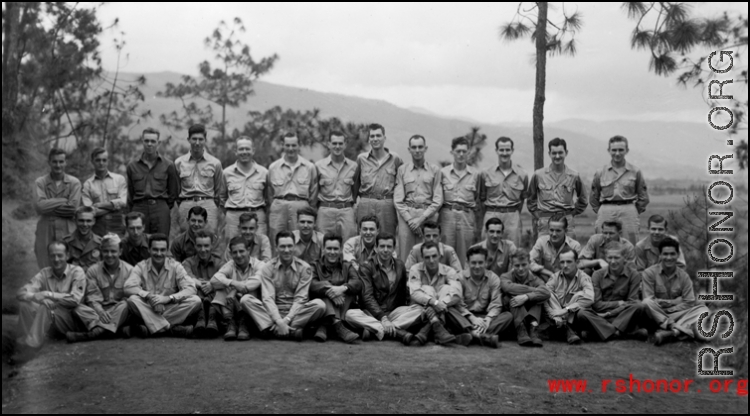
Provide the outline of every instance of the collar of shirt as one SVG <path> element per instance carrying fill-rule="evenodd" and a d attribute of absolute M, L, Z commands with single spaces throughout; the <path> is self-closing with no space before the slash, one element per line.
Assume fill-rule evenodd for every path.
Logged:
<path fill-rule="evenodd" d="M 572 238 L 566 235 L 565 240 L 562 247 L 561 246 L 560 251 L 566 244 L 568 247 L 572 247 L 570 243 L 574 240 Z M 546 240 L 546 244 L 553 249 L 557 250 L 552 243 L 549 235 L 543 236 Z"/>
<path fill-rule="evenodd" d="M 94 174 L 93 178 L 96 180 L 103 180 L 109 177 L 109 178 L 113 178 L 112 177 L 111 173 L 107 170 L 105 174 L 102 176 L 101 177 L 95 174 Z"/>
<path fill-rule="evenodd" d="M 49 267 L 49 278 L 60 281 L 64 280 L 68 275 L 70 271 L 73 266 L 69 264 L 67 264 L 61 276 L 57 276 L 53 270 L 52 267 Z"/>
<path fill-rule="evenodd" d="M 422 170 L 427 171 L 429 170 L 429 166 L 427 161 L 425 160 L 422 165 L 421 167 L 417 167 L 413 162 L 409 162 L 404 170 L 407 171 Z"/>
<path fill-rule="evenodd" d="M 624 167 L 626 171 L 633 171 L 635 170 L 633 166 L 628 162 L 626 160 Z M 615 170 L 614 166 L 612 165 L 611 160 L 610 162 L 607 166 L 607 169 L 610 170 Z"/>
<path fill-rule="evenodd" d="M 281 166 L 285 166 L 289 167 L 292 171 L 297 170 L 295 169 L 303 164 L 303 158 L 300 156 L 297 157 L 297 160 L 293 165 L 288 163 L 286 159 L 282 156 L 281 161 Z"/>
<path fill-rule="evenodd" d="M 331 264 L 326 260 L 328 259 L 323 259 L 320 263 L 322 269 L 327 272 L 332 272 L 340 270 L 343 270 L 344 263 L 342 259 L 340 258 L 338 259 L 340 260 L 335 263 Z"/>
<path fill-rule="evenodd" d="M 601 241 L 597 244 L 600 248 L 605 246 L 608 242 L 606 238 L 603 234 L 597 234 L 591 237 L 592 238 L 593 238 L 597 236 L 600 236 Z M 618 243 L 623 244 L 623 245 L 630 241 L 622 237 L 621 236 L 618 241 Z M 567 244 L 567 240 L 566 238 L 566 242 Z"/>
<path fill-rule="evenodd" d="M 239 168 L 239 164 L 237 161 L 236 163 L 232 165 L 233 169 L 236 173 L 246 177 L 250 177 L 251 176 L 257 171 L 256 168 L 257 163 L 253 162 L 251 166 L 249 171 L 247 173 L 243 171 Z"/>
<path fill-rule="evenodd" d="M 447 278 L 449 271 L 448 266 L 438 263 L 438 269 L 434 278 L 435 279 L 443 278 Z M 425 265 L 423 261 L 422 263 L 418 263 L 417 268 L 420 273 L 420 276 L 426 277 L 430 280 L 434 279 L 429 275 L 429 274 Z"/>
<path fill-rule="evenodd" d="M 511 163 L 511 167 L 510 172 L 506 177 L 507 177 L 514 173 L 517 174 L 520 167 L 519 165 Z M 503 171 L 500 166 L 500 164 L 495 164 L 492 169 L 492 171 L 497 171 L 503 173 Z"/>
<path fill-rule="evenodd" d="M 143 247 L 148 249 L 149 248 L 148 243 L 148 238 L 145 234 L 141 234 L 138 241 L 134 243 L 129 237 L 126 241 L 133 247 L 131 248 L 136 248 Z"/>
<path fill-rule="evenodd" d="M 507 250 L 508 246 L 507 240 L 503 239 L 501 239 L 497 247 L 496 246 L 496 250 L 501 252 L 502 253 L 503 253 Z M 489 251 L 490 250 L 489 245 L 489 240 L 485 240 L 480 243 L 481 247 Z"/>
<path fill-rule="evenodd" d="M 471 271 L 467 269 L 466 269 L 461 272 L 461 273 L 463 277 L 466 281 L 471 281 L 474 283 L 476 282 L 472 275 L 471 276 Z M 492 271 L 485 269 L 482 277 L 480 280 L 479 284 L 480 284 L 489 280 L 490 273 L 494 273 Z"/>
<path fill-rule="evenodd" d="M 333 163 L 333 159 L 331 156 L 327 156 L 329 157 L 324 158 L 322 162 L 324 166 L 333 166 L 335 167 Z M 343 166 L 347 166 L 354 162 L 352 162 L 347 158 L 345 156 L 342 164 Z"/>
<path fill-rule="evenodd" d="M 295 272 L 298 272 L 298 264 L 299 260 L 297 257 L 293 257 L 290 265 L 291 269 Z M 279 257 L 277 257 L 274 262 L 273 267 L 275 270 L 279 270 L 283 267 L 283 263 Z"/>
<path fill-rule="evenodd" d="M 375 261 L 380 269 L 387 272 L 388 271 L 394 271 L 395 269 L 395 260 L 391 260 L 390 265 L 390 267 L 386 267 L 382 262 L 379 255 L 376 253 L 374 253 L 376 261 Z"/>
<path fill-rule="evenodd" d="M 188 161 L 195 161 L 198 163 L 205 160 L 205 161 L 209 160 L 206 158 L 206 154 L 205 149 L 201 154 L 200 158 L 198 158 L 194 157 L 193 153 L 191 152 L 188 153 Z"/>
<path fill-rule="evenodd" d="M 149 258 L 147 261 L 147 268 L 150 274 L 152 271 L 154 274 L 158 276 L 160 274 L 156 269 L 153 263 L 153 259 Z M 165 271 L 170 272 L 173 268 L 174 267 L 170 261 L 170 258 L 166 257 L 164 261 L 164 265 L 163 266 L 162 271 Z"/>
<path fill-rule="evenodd" d="M 219 261 L 221 260 L 219 256 L 213 253 L 211 253 L 208 260 L 201 260 L 199 256 L 196 253 L 195 257 L 198 265 L 206 267 L 206 266 L 210 266 L 214 265 Z"/>
<path fill-rule="evenodd" d="M 360 255 L 364 254 L 368 250 L 365 243 L 361 236 L 357 236 L 358 240 L 357 243 L 359 247 L 359 253 Z M 370 251 L 374 254 L 375 250 L 375 246 L 373 242 L 373 247 L 368 251 Z"/>
<path fill-rule="evenodd" d="M 154 163 L 155 164 L 162 160 L 162 156 L 157 152 L 156 157 Z M 140 159 L 139 157 L 139 162 L 146 164 L 144 157 L 145 153 L 142 153 Z"/>
<path fill-rule="evenodd" d="M 381 165 L 385 163 L 391 158 L 393 157 L 393 156 L 390 151 L 387 147 L 384 147 L 384 151 L 385 151 L 387 155 L 385 159 L 382 162 L 375 157 L 372 150 L 369 151 L 367 157 L 369 159 L 371 159 L 381 164 Z"/>
<path fill-rule="evenodd" d="M 464 173 L 470 175 L 475 175 L 476 171 L 472 166 L 468 165 L 467 165 L 465 170 Z M 450 172 L 456 175 L 457 176 L 459 176 L 455 168 L 455 166 L 452 162 Z M 459 177 L 463 179 L 463 176 Z"/>
<path fill-rule="evenodd" d="M 659 274 L 665 277 L 666 281 L 670 281 L 674 279 L 678 276 L 679 272 L 679 267 L 675 267 L 675 269 L 671 274 L 667 274 L 667 273 L 661 263 L 662 262 L 658 263 L 659 270 Z"/>
<path fill-rule="evenodd" d="M 566 163 L 564 166 L 563 175 L 569 175 L 574 173 L 567 165 Z M 548 174 L 552 173 L 552 163 L 545 168 L 545 173 Z"/>
<path fill-rule="evenodd" d="M 606 271 L 605 278 L 610 280 L 615 281 L 622 276 L 624 276 L 628 279 L 632 278 L 632 276 L 636 269 L 634 269 L 625 264 L 622 270 L 619 275 L 615 275 L 612 271 L 608 266 Z"/>
<path fill-rule="evenodd" d="M 117 275 L 122 269 L 122 260 L 118 261 L 117 266 L 114 272 L 110 272 L 107 268 L 103 260 L 100 263 L 101 270 L 105 273 L 111 276 Z"/>
<path fill-rule="evenodd" d="M 313 230 L 312 235 L 309 242 L 305 243 L 302 239 L 301 235 L 300 230 L 294 230 L 293 233 L 295 240 L 295 245 L 299 243 L 307 244 L 314 243 L 322 247 L 322 237 L 323 237 L 322 233 Z"/>
<path fill-rule="evenodd" d="M 72 182 L 72 176 L 66 173 L 63 173 L 63 177 L 62 182 L 67 184 Z M 46 176 L 47 183 L 49 184 L 54 184 L 56 181 L 52 178 L 52 174 L 51 173 Z"/>

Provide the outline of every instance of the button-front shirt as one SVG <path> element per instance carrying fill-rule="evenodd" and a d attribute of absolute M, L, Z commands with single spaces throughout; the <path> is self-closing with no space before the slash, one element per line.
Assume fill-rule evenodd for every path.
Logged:
<path fill-rule="evenodd" d="M 114 305 L 122 301 L 126 300 L 124 289 L 125 283 L 132 271 L 133 267 L 125 262 L 120 260 L 118 267 L 114 273 L 109 273 L 102 261 L 91 267 L 86 271 L 87 287 L 84 303 L 95 308 L 95 305 L 104 306 Z"/>
<path fill-rule="evenodd" d="M 373 241 L 373 248 L 368 249 L 362 240 L 361 236 L 354 236 L 347 240 L 344 245 L 343 254 L 344 261 L 355 262 L 360 265 L 375 258 L 377 255 L 375 251 L 375 245 Z"/>
<path fill-rule="evenodd" d="M 188 297 L 196 295 L 197 291 L 192 279 L 187 274 L 183 266 L 178 262 L 171 258 L 165 258 L 164 264 L 161 270 L 157 271 L 153 264 L 153 259 L 148 259 L 139 263 L 134 267 L 125 283 L 125 292 L 126 296 L 130 296 L 137 295 L 141 297 L 145 297 L 149 294 L 164 296 L 174 296 L 179 299 L 184 299 Z"/>
<path fill-rule="evenodd" d="M 519 295 L 527 295 L 528 301 L 537 303 L 545 301 L 550 298 L 550 293 L 545 284 L 544 280 L 537 274 L 529 270 L 525 277 L 520 275 L 515 270 L 511 270 L 500 276 L 502 295 L 508 299 L 504 300 L 509 304 L 510 298 Z"/>
<path fill-rule="evenodd" d="M 70 309 L 74 308 L 80 304 L 85 294 L 86 288 L 86 278 L 84 270 L 78 266 L 67 264 L 62 276 L 56 276 L 50 267 L 45 267 L 34 276 L 29 283 L 24 286 L 18 291 L 17 298 L 22 301 L 31 301 L 34 294 L 41 292 L 50 292 L 55 301 L 61 306 Z"/>
<path fill-rule="evenodd" d="M 618 302 L 623 301 L 635 303 L 639 302 L 639 294 L 641 287 L 641 275 L 632 264 L 627 264 L 621 272 L 616 275 L 608 267 L 598 270 L 593 273 L 592 280 L 595 295 L 593 307 L 593 310 L 597 312 L 605 312 L 617 309 L 619 306 Z"/>
<path fill-rule="evenodd" d="M 255 258 L 264 262 L 268 262 L 272 256 L 271 252 L 270 239 L 265 235 L 254 234 L 252 239 L 248 240 L 249 243 L 248 248 L 251 257 Z M 225 262 L 228 262 L 232 260 L 231 253 L 231 247 L 227 244 L 223 257 Z"/>
<path fill-rule="evenodd" d="M 194 255 L 184 260 L 182 264 L 186 272 L 193 280 L 196 285 L 210 281 L 212 276 L 219 271 L 219 270 L 225 263 L 222 258 L 213 253 L 210 256 L 206 261 L 200 259 L 198 255 Z"/>
<path fill-rule="evenodd" d="M 113 203 L 113 211 L 117 211 L 121 210 L 127 206 L 127 183 L 125 177 L 115 173 L 107 172 L 101 179 L 95 175 L 84 182 L 82 193 L 82 201 L 84 206 L 92 206 L 98 203 Z"/>
<path fill-rule="evenodd" d="M 453 164 L 441 168 L 441 182 L 445 204 L 455 204 L 462 205 L 469 208 L 475 208 L 479 195 L 481 172 L 471 166 L 467 166 L 465 170 L 460 175 L 455 169 Z"/>
<path fill-rule="evenodd" d="M 37 213 L 43 216 L 54 217 L 58 216 L 54 211 L 59 207 L 67 205 L 72 207 L 74 211 L 79 205 L 81 201 L 82 189 L 80 181 L 71 175 L 65 174 L 59 186 L 56 183 L 50 174 L 37 178 L 35 182 L 36 188 L 36 204 L 35 206 Z M 67 228 L 60 233 L 64 235 L 68 233 Z M 73 213 L 69 216 L 63 218 L 73 218 Z"/>
<path fill-rule="evenodd" d="M 268 263 L 264 265 L 260 272 L 262 299 L 267 311 L 274 322 L 282 319 L 282 314 L 291 321 L 296 315 L 301 307 L 308 302 L 310 285 L 312 280 L 312 269 L 309 264 L 295 257 L 289 266 L 284 266 L 279 258 L 275 257 Z"/>
<path fill-rule="evenodd" d="M 307 263 L 312 264 L 319 261 L 323 252 L 323 233 L 314 230 L 310 240 L 306 243 L 302 240 L 299 230 L 294 230 L 293 232 L 295 244 L 294 247 L 294 255 Z"/>
<path fill-rule="evenodd" d="M 597 259 L 606 260 L 606 252 L 607 238 L 602 234 L 595 234 L 590 237 L 587 243 L 581 251 L 580 254 L 580 258 L 591 260 Z M 635 249 L 630 241 L 621 237 L 619 241 L 623 248 L 622 255 L 627 262 L 635 262 L 636 258 Z"/>
<path fill-rule="evenodd" d="M 340 203 L 354 203 L 354 186 L 357 164 L 352 160 L 345 158 L 340 168 L 335 167 L 330 156 L 315 163 L 318 174 L 318 183 L 319 187 L 318 198 L 319 202 Z"/>
<path fill-rule="evenodd" d="M 588 204 L 584 185 L 577 171 L 565 166 L 564 172 L 558 176 L 552 170 L 550 165 L 548 167 L 536 170 L 529 183 L 529 196 L 527 200 L 527 207 L 530 213 L 537 215 L 541 213 L 551 213 L 571 211 L 573 215 L 578 215 L 584 212 Z"/>
<path fill-rule="evenodd" d="M 497 276 L 501 276 L 509 270 L 511 266 L 511 259 L 518 249 L 513 242 L 509 240 L 501 239 L 495 250 L 491 250 L 487 239 L 470 247 L 480 247 L 485 249 L 489 252 L 486 261 L 486 269 L 493 271 Z"/>
<path fill-rule="evenodd" d="M 512 165 L 510 173 L 506 176 L 501 169 L 498 163 L 481 172 L 482 176 L 482 191 L 479 199 L 485 201 L 485 206 L 499 208 L 511 208 L 520 211 L 528 194 L 529 179 L 527 173 L 517 164 Z"/>
<path fill-rule="evenodd" d="M 695 305 L 696 299 L 694 292 L 693 283 L 688 273 L 683 269 L 676 267 L 674 273 L 667 275 L 660 262 L 642 272 L 642 282 L 643 300 L 651 299 L 667 301 L 671 304 L 668 308 L 664 308 L 667 313 L 672 313 L 682 311 L 690 308 Z"/>
<path fill-rule="evenodd" d="M 642 271 L 659 263 L 660 261 L 660 255 L 658 247 L 652 243 L 650 236 L 647 236 L 636 243 L 635 249 L 636 255 L 636 265 L 638 270 Z M 682 249 L 678 255 L 677 264 L 679 268 L 686 268 L 686 263 Z M 668 236 L 676 241 L 678 241 L 676 236 Z"/>
<path fill-rule="evenodd" d="M 385 147 L 386 155 L 385 160 L 379 160 L 373 155 L 372 151 L 363 153 L 358 156 L 356 161 L 357 165 L 357 170 L 355 176 L 355 185 L 358 190 L 360 196 L 387 196 L 393 194 L 396 183 L 396 172 L 403 163 L 402 159 L 395 153 L 391 152 Z"/>
<path fill-rule="evenodd" d="M 226 290 L 230 284 L 232 289 L 227 293 L 228 297 L 233 297 L 237 294 L 249 294 L 259 299 L 261 298 L 260 288 L 261 284 L 260 272 L 266 264 L 263 262 L 251 257 L 247 267 L 243 270 L 233 261 L 226 263 L 210 280 L 212 287 L 216 290 Z"/>
<path fill-rule="evenodd" d="M 362 287 L 362 283 L 356 270 L 351 263 L 344 261 L 340 261 L 330 265 L 326 259 L 323 259 L 313 265 L 313 277 L 310 289 L 310 293 L 318 298 L 326 298 L 325 292 L 332 287 L 337 286 L 345 286 L 347 289 L 347 295 L 352 296 L 356 296 L 361 293 Z"/>
<path fill-rule="evenodd" d="M 239 167 L 237 163 L 227 167 L 223 172 L 223 185 L 220 205 L 224 207 L 229 208 L 257 208 L 265 205 L 265 198 L 267 191 L 268 170 L 264 167 L 254 162 L 247 173 L 243 172 Z"/>
<path fill-rule="evenodd" d="M 77 230 L 63 238 L 63 241 L 68 244 L 68 262 L 76 265 L 82 267 L 85 271 L 96 263 L 101 260 L 100 246 L 102 238 L 91 232 L 89 240 L 84 240 Z"/>
<path fill-rule="evenodd" d="M 575 251 L 580 255 L 582 248 L 579 242 L 566 236 L 563 244 L 559 249 L 555 248 L 550 240 L 550 236 L 546 235 L 539 238 L 530 252 L 530 269 L 534 272 L 538 272 L 545 269 L 552 272 L 556 272 L 560 270 L 559 259 L 559 255 L 564 249 L 568 248 Z"/>
<path fill-rule="evenodd" d="M 180 198 L 202 197 L 215 199 L 218 206 L 221 202 L 221 197 L 224 193 L 224 183 L 222 166 L 220 161 L 216 158 L 204 151 L 202 156 L 198 159 L 194 158 L 191 152 L 175 159 L 175 167 L 180 179 Z"/>
<path fill-rule="evenodd" d="M 600 207 L 603 202 L 635 202 L 636 207 L 639 214 L 644 212 L 649 202 L 649 198 L 646 183 L 640 170 L 631 164 L 626 162 L 624 167 L 619 172 L 609 163 L 594 174 L 589 201 L 594 212 L 597 213 Z"/>
<path fill-rule="evenodd" d="M 594 301 L 594 291 L 590 276 L 581 270 L 577 270 L 575 277 L 569 281 L 561 270 L 556 273 L 547 281 L 546 286 L 550 293 L 555 295 L 563 308 L 577 304 L 582 309 L 590 308 Z"/>
<path fill-rule="evenodd" d="M 398 168 L 396 179 L 396 186 L 394 190 L 394 203 L 398 212 L 405 221 L 411 220 L 412 216 L 409 209 L 410 205 L 424 205 L 424 213 L 421 215 L 425 218 L 429 218 L 439 210 L 443 202 L 443 192 L 441 182 L 440 168 L 425 161 L 421 168 L 417 168 L 413 162 L 406 163 Z"/>
<path fill-rule="evenodd" d="M 128 206 L 132 209 L 133 202 L 152 199 L 161 199 L 166 200 L 169 207 L 173 206 L 179 195 L 180 187 L 180 179 L 173 163 L 168 159 L 158 155 L 154 163 L 151 167 L 144 161 L 142 157 L 128 164 L 126 170 Z"/>
<path fill-rule="evenodd" d="M 442 243 L 438 243 L 438 248 L 440 259 L 440 263 L 451 267 L 459 273 L 462 269 L 460 261 L 454 248 L 451 247 Z M 419 243 L 412 248 L 406 261 L 405 266 L 409 271 L 412 266 L 418 263 L 422 263 L 423 261 L 421 250 L 423 243 Z"/>
<path fill-rule="evenodd" d="M 128 235 L 123 241 L 122 239 L 122 253 L 120 257 L 121 259 L 131 265 L 135 265 L 144 260 L 150 258 L 150 253 L 148 243 L 150 236 L 147 234 L 142 234 L 140 238 L 135 242 L 132 241 Z"/>
<path fill-rule="evenodd" d="M 426 305 L 433 299 L 441 301 L 448 307 L 456 305 L 461 301 L 461 295 L 462 289 L 458 279 L 458 273 L 453 268 L 440 264 L 436 273 L 434 276 L 430 276 L 423 262 L 410 267 L 408 278 L 408 285 L 412 303 L 420 305 Z M 446 293 L 439 299 L 433 296 L 431 292 L 434 291 L 435 295 L 439 295 L 439 292 L 445 287 L 447 287 Z"/>
<path fill-rule="evenodd" d="M 502 311 L 502 295 L 500 278 L 490 270 L 486 270 L 482 279 L 478 282 L 472 277 L 470 270 L 465 270 L 458 276 L 458 281 L 462 288 L 462 300 L 458 309 L 465 316 L 474 315 L 491 319 L 499 315 Z"/>
<path fill-rule="evenodd" d="M 269 191 L 269 198 L 277 197 L 282 198 L 286 196 L 295 196 L 307 200 L 314 201 L 317 197 L 318 192 L 317 169 L 314 164 L 300 156 L 295 164 L 290 164 L 282 157 L 270 165 L 268 169 L 268 175 L 270 184 Z"/>
<path fill-rule="evenodd" d="M 197 253 L 195 243 L 196 245 L 195 238 L 191 230 L 187 230 L 176 237 L 172 242 L 170 247 L 170 251 L 172 255 L 178 262 L 182 262 L 188 258 L 196 255 Z M 211 238 L 214 243 L 212 249 L 215 250 L 218 239 L 215 235 Z"/>

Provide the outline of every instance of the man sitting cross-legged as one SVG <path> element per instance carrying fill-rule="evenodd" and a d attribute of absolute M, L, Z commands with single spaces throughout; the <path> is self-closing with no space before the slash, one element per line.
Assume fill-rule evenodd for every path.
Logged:
<path fill-rule="evenodd" d="M 125 295 L 129 296 L 128 301 L 129 310 L 135 318 L 144 323 L 145 327 L 138 327 L 141 336 L 160 334 L 168 334 L 178 337 L 192 337 L 193 326 L 185 324 L 201 309 L 201 300 L 196 294 L 195 285 L 181 264 L 175 260 L 167 257 L 167 251 L 168 239 L 166 235 L 158 233 L 150 236 L 149 244 L 151 257 L 137 264 L 133 269 L 125 284 Z"/>
<path fill-rule="evenodd" d="M 580 310 L 588 308 L 593 304 L 594 292 L 590 277 L 582 271 L 577 268 L 578 254 L 575 250 L 566 249 L 558 254 L 559 263 L 561 270 L 553 274 L 551 278 L 547 281 L 546 286 L 551 295 L 545 305 L 548 315 L 558 329 L 565 329 L 567 341 L 571 345 L 580 344 L 581 340 L 573 328 L 576 323 L 576 319 Z"/>
<path fill-rule="evenodd" d="M 324 316 L 326 309 L 325 303 L 321 299 L 309 300 L 309 291 L 312 278 L 312 270 L 310 265 L 294 256 L 294 236 L 292 232 L 282 231 L 275 236 L 275 243 L 278 255 L 265 264 L 260 272 L 261 288 L 260 299 L 251 294 L 243 296 L 241 301 L 243 309 L 249 314 L 261 332 L 261 337 L 269 337 L 273 335 L 280 339 L 290 339 L 302 341 L 303 337 L 303 330 L 307 325 L 315 322 Z"/>
<path fill-rule="evenodd" d="M 211 305 L 215 293 L 210 281 L 213 276 L 226 263 L 216 253 L 212 252 L 215 244 L 214 236 L 205 230 L 199 230 L 194 233 L 194 247 L 196 254 L 184 260 L 182 264 L 187 274 L 192 278 L 197 290 L 197 294 L 203 304 L 198 312 L 197 321 L 193 331 L 196 338 L 216 338 L 219 334 L 216 310 Z"/>
<path fill-rule="evenodd" d="M 329 327 L 334 329 L 338 337 L 346 343 L 352 343 L 359 338 L 357 334 L 344 327 L 347 312 L 361 292 L 362 286 L 358 273 L 350 263 L 342 259 L 342 239 L 340 235 L 328 233 L 323 238 L 323 257 L 313 265 L 313 279 L 310 289 L 311 297 L 323 300 L 326 306 L 326 318 L 328 322 L 320 327 L 315 335 L 315 340 L 321 342 L 326 341 Z"/>
<path fill-rule="evenodd" d="M 530 255 L 525 249 L 518 249 L 511 258 L 512 269 L 500 277 L 503 297 L 503 305 L 512 315 L 517 334 L 517 340 L 520 345 L 525 346 L 542 347 L 543 343 L 537 334 L 538 326 L 541 320 L 544 303 L 550 298 L 550 293 L 541 277 L 530 270 Z"/>
<path fill-rule="evenodd" d="M 623 252 L 628 249 L 618 242 L 612 241 L 605 248 L 606 252 L 605 259 L 607 266 L 594 272 L 592 279 L 595 296 L 592 309 L 586 309 L 578 312 L 578 319 L 581 326 L 594 331 L 600 340 L 604 341 L 624 335 L 639 336 L 635 331 L 638 326 L 642 326 L 647 316 L 646 307 L 639 299 L 639 293 L 641 285 L 641 274 L 637 271 L 634 263 L 627 260 Z"/>
<path fill-rule="evenodd" d="M 462 301 L 459 308 L 464 316 L 469 320 L 472 326 L 471 334 L 474 340 L 485 346 L 495 348 L 499 347 L 498 335 L 511 325 L 513 318 L 509 312 L 503 312 L 501 282 L 498 276 L 486 267 L 486 261 L 488 254 L 486 248 L 474 246 L 467 251 L 468 268 L 460 275 L 459 280 L 462 287 Z"/>
<path fill-rule="evenodd" d="M 346 320 L 350 325 L 363 330 L 362 340 L 367 340 L 374 334 L 380 341 L 386 336 L 393 339 L 398 339 L 405 345 L 425 345 L 428 334 L 422 334 L 417 339 L 407 330 L 422 321 L 423 307 L 419 305 L 408 306 L 409 296 L 409 290 L 407 286 L 407 275 L 403 262 L 393 256 L 395 237 L 389 233 L 378 234 L 375 240 L 375 258 L 360 265 L 359 275 L 363 285 L 361 298 L 362 310 L 350 309 L 346 315 Z"/>
<path fill-rule="evenodd" d="M 233 259 L 221 267 L 219 271 L 213 275 L 210 281 L 212 287 L 215 291 L 212 302 L 212 309 L 216 308 L 226 324 L 225 341 L 239 340 L 244 341 L 250 339 L 250 317 L 241 307 L 242 299 L 247 296 L 251 296 L 255 299 L 260 299 L 260 280 L 259 273 L 265 264 L 256 258 L 250 256 L 250 242 L 245 238 L 240 236 L 230 240 L 228 246 Z"/>
<path fill-rule="evenodd" d="M 430 323 L 430 327 L 421 330 L 417 336 L 426 336 L 431 328 L 434 333 L 436 344 L 447 344 L 455 342 L 465 346 L 471 342 L 472 336 L 467 333 L 473 326 L 459 311 L 462 288 L 458 280 L 456 270 L 439 263 L 439 255 L 437 243 L 427 242 L 422 245 L 422 256 L 424 261 L 415 265 L 410 269 L 408 284 L 412 304 L 424 307 L 424 315 Z M 446 330 L 444 323 L 449 324 L 453 330 L 459 336 L 454 336 Z"/>
<path fill-rule="evenodd" d="M 114 335 L 122 328 L 122 335 L 126 338 L 130 336 L 129 328 L 124 326 L 128 318 L 128 309 L 127 300 L 124 293 L 124 285 L 130 274 L 133 267 L 120 259 L 121 251 L 121 238 L 116 234 L 109 233 L 102 237 L 101 244 L 102 261 L 90 267 L 86 273 L 87 281 L 87 288 L 83 303 L 74 310 L 76 314 L 86 326 L 88 332 L 67 332 L 66 337 L 69 343 L 88 341 Z"/>

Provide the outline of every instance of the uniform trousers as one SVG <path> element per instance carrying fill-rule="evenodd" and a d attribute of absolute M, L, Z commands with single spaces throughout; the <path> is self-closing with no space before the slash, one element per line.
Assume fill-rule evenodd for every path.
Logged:
<path fill-rule="evenodd" d="M 110 323 L 106 324 L 102 322 L 98 313 L 92 308 L 86 305 L 80 305 L 73 310 L 75 314 L 83 323 L 89 331 L 96 327 L 100 327 L 112 333 L 116 333 L 126 322 L 129 314 L 127 301 L 123 300 L 115 304 L 103 306 L 104 311 L 110 315 Z"/>
<path fill-rule="evenodd" d="M 357 235 L 357 228 L 354 210 L 352 207 L 346 208 L 340 208 L 322 207 L 318 210 L 317 225 L 317 230 L 324 233 L 331 232 L 341 235 L 344 242 Z"/>
<path fill-rule="evenodd" d="M 362 197 L 360 197 L 357 207 L 357 225 L 363 216 L 374 215 L 378 217 L 380 224 L 380 233 L 389 233 L 392 235 L 396 236 L 396 230 L 398 222 L 397 215 L 393 199 L 373 199 Z"/>
<path fill-rule="evenodd" d="M 500 212 L 486 211 L 484 215 L 483 221 L 480 225 L 482 232 L 482 240 L 486 240 L 486 230 L 485 223 L 491 218 L 498 218 L 503 222 L 504 230 L 504 238 L 513 242 L 517 247 L 521 247 L 521 239 L 523 234 L 523 230 L 520 212 L 516 211 L 510 212 Z"/>
<path fill-rule="evenodd" d="M 475 215 L 473 210 L 469 211 L 463 211 L 455 210 L 445 207 L 440 210 L 440 221 L 443 243 L 448 245 L 454 248 L 463 268 L 467 263 L 466 254 L 467 250 L 473 245 L 475 232 Z"/>
<path fill-rule="evenodd" d="M 151 234 L 160 233 L 169 236 L 171 225 L 171 216 L 170 209 L 167 204 L 166 200 L 160 199 L 156 200 L 142 200 L 134 202 L 131 212 L 140 212 L 145 216 L 144 227 L 144 232 L 147 234 Z M 152 201 L 154 203 L 149 203 L 148 201 Z"/>
<path fill-rule="evenodd" d="M 638 212 L 634 204 L 621 205 L 609 204 L 602 204 L 599 209 L 594 231 L 600 234 L 602 225 L 606 221 L 620 220 L 623 226 L 623 236 L 626 238 L 635 246 L 639 239 L 639 231 L 640 221 Z"/>
<path fill-rule="evenodd" d="M 386 314 L 389 320 L 396 328 L 405 330 L 422 321 L 422 316 L 425 308 L 420 305 L 412 305 L 399 307 Z M 369 311 L 357 309 L 349 309 L 346 314 L 346 322 L 353 327 L 361 329 L 366 329 L 376 334 L 377 338 L 382 340 L 384 336 L 384 329 L 382 323 L 371 315 Z"/>
<path fill-rule="evenodd" d="M 33 348 L 39 348 L 44 344 L 45 338 L 48 334 L 64 336 L 68 332 L 76 332 L 82 328 L 82 325 L 76 321 L 73 310 L 57 305 L 50 307 L 46 305 L 29 302 L 20 302 L 19 307 L 19 329 L 22 335 L 18 338 L 18 343 Z"/>
<path fill-rule="evenodd" d="M 241 300 L 241 306 L 244 311 L 248 313 L 257 326 L 260 331 L 264 331 L 272 327 L 275 323 L 269 314 L 261 300 L 252 295 L 244 295 Z M 301 329 L 323 317 L 326 311 L 326 305 L 321 299 L 316 299 L 308 302 L 299 309 L 289 324 L 289 328 Z"/>
<path fill-rule="evenodd" d="M 137 295 L 133 295 L 127 300 L 130 312 L 135 316 L 141 319 L 151 334 L 154 334 L 173 326 L 181 325 L 200 309 L 201 305 L 201 301 L 199 297 L 194 295 L 186 298 L 177 304 L 166 304 L 164 312 L 160 314 L 155 311 L 148 302 Z"/>
<path fill-rule="evenodd" d="M 696 305 L 686 310 L 675 312 L 667 312 L 653 299 L 647 299 L 642 302 L 646 307 L 646 315 L 655 322 L 663 329 L 666 329 L 671 322 L 673 328 L 690 337 L 695 337 L 695 330 L 699 318 L 702 313 L 710 313 L 709 309 L 704 305 Z"/>
<path fill-rule="evenodd" d="M 423 242 L 423 238 L 420 236 L 416 236 L 409 226 L 407 222 L 402 218 L 400 214 L 398 214 L 398 246 L 399 244 L 398 258 L 405 262 L 407 259 L 412 249 L 415 245 Z M 418 218 L 422 216 L 425 210 L 426 209 L 407 207 L 407 210 L 412 218 Z M 436 213 L 426 220 L 438 221 L 438 214 Z"/>
<path fill-rule="evenodd" d="M 297 229 L 297 211 L 309 205 L 308 201 L 289 201 L 281 199 L 274 199 L 271 205 L 268 219 L 269 237 L 273 252 L 276 253 L 276 242 L 275 240 L 276 234 L 282 231 L 293 231 Z"/>
<path fill-rule="evenodd" d="M 642 324 L 644 319 L 647 315 L 646 311 L 647 307 L 642 303 L 625 305 L 616 315 L 605 318 L 600 316 L 593 311 L 588 309 L 580 311 L 577 315 L 577 320 L 576 325 L 581 329 L 589 328 L 594 330 L 602 341 L 606 341 L 618 330 L 624 334 L 629 332 L 635 329 Z"/>

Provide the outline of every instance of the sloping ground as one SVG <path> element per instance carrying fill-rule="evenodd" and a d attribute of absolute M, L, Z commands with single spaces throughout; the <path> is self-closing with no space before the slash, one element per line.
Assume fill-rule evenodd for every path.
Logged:
<path fill-rule="evenodd" d="M 548 342 L 543 349 L 526 349 L 506 340 L 498 351 L 479 347 L 439 347 L 432 344 L 422 348 L 408 348 L 392 341 L 349 346 L 332 340 L 325 344 L 252 340 L 246 343 L 166 339 L 107 341 L 73 345 L 50 343 L 39 357 L 17 370 L 10 380 L 3 374 L 3 413 L 125 413 L 143 412 L 198 413 L 221 412 L 264 413 L 414 413 L 418 412 L 465 413 L 553 412 L 558 413 L 681 412 L 700 413 L 747 412 L 748 400 L 737 396 L 734 384 L 731 393 L 711 394 L 706 380 L 697 380 L 687 393 L 618 394 L 601 392 L 602 379 L 628 379 L 630 374 L 639 379 L 695 379 L 695 344 L 674 344 L 659 349 L 642 342 L 627 341 L 571 347 L 559 342 Z M 550 393 L 547 380 L 564 378 L 589 379 L 588 393 Z"/>

